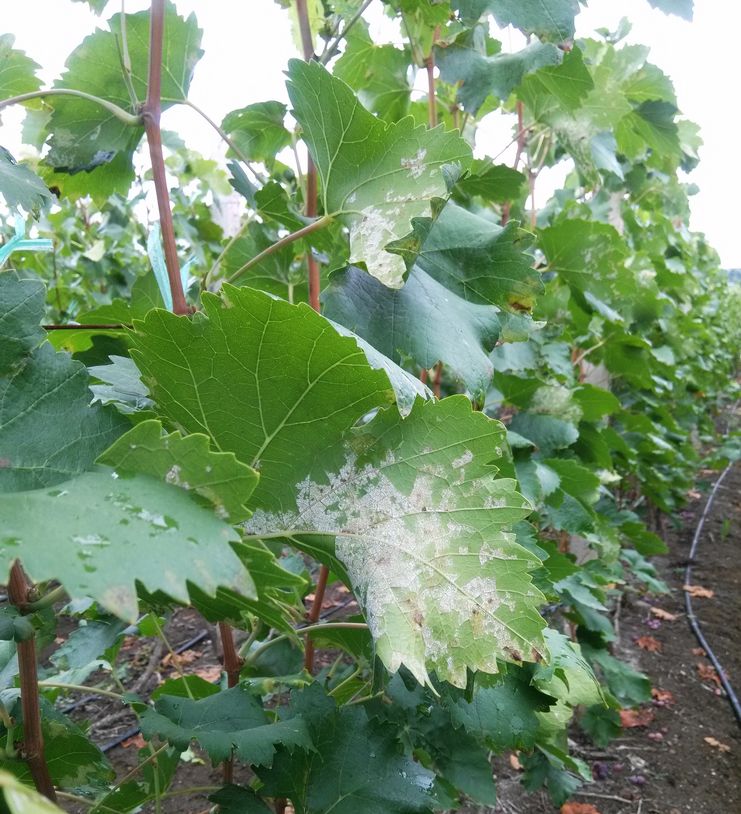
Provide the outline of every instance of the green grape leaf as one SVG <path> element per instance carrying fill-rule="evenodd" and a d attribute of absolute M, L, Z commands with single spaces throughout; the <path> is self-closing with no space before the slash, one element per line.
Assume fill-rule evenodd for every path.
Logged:
<path fill-rule="evenodd" d="M 42 733 L 44 740 L 44 756 L 52 781 L 57 788 L 76 793 L 93 794 L 102 790 L 113 780 L 114 772 L 110 763 L 98 747 L 87 738 L 83 730 L 46 700 L 41 698 Z M 27 763 L 3 757 L 0 761 L 0 769 L 9 771 L 26 784 L 33 785 L 33 778 Z M 16 721 L 21 719 L 20 700 L 11 711 Z"/>
<path fill-rule="evenodd" d="M 49 168 L 46 180 L 73 198 L 88 193 L 96 200 L 103 200 L 115 191 L 126 195 L 134 175 L 132 156 L 144 132 L 143 126 L 133 126 L 123 122 L 98 104 L 77 97 L 58 96 L 47 99 L 52 111 L 48 126 L 50 136 L 48 153 L 44 160 Z M 116 13 L 109 21 L 109 30 L 98 29 L 81 43 L 68 58 L 65 71 L 54 86 L 78 90 L 105 99 L 130 112 L 134 112 L 120 59 L 121 15 Z M 201 55 L 200 45 L 201 33 L 194 14 L 185 19 L 177 14 L 173 4 L 168 1 L 166 9 L 162 79 L 162 108 L 166 109 L 186 97 L 194 67 Z M 125 15 L 126 39 L 131 60 L 131 83 L 139 102 L 146 98 L 149 51 L 149 11 Z"/>
<path fill-rule="evenodd" d="M 54 652 L 50 658 L 56 669 L 61 671 L 86 668 L 90 664 L 100 657 L 115 644 L 126 627 L 125 623 L 112 617 L 93 620 L 81 620 L 79 625 Z"/>
<path fill-rule="evenodd" d="M 581 647 L 583 654 L 592 664 L 596 664 L 600 669 L 610 691 L 623 705 L 630 706 L 648 702 L 651 697 L 651 682 L 645 674 L 635 671 L 625 663 L 612 656 L 604 650 L 585 645 Z"/>
<path fill-rule="evenodd" d="M 289 798 L 299 814 L 427 814 L 432 806 L 431 791 L 434 775 L 409 756 L 401 755 L 394 729 L 366 717 L 365 711 L 356 706 L 337 709 L 333 701 L 325 696 L 317 683 L 303 691 L 292 695 L 289 721 L 301 716 L 306 723 L 317 753 L 302 751 L 289 756 L 283 749 L 276 756 L 271 769 L 258 768 L 257 773 L 264 786 L 261 791 L 268 796 Z"/>
<path fill-rule="evenodd" d="M 341 57 L 333 66 L 333 74 L 348 84 L 358 95 L 359 100 L 369 111 L 390 122 L 398 121 L 408 113 L 411 90 L 408 78 L 409 54 L 391 45 L 376 45 L 370 36 L 367 24 L 361 18 L 352 28 L 346 38 L 346 47 Z"/>
<path fill-rule="evenodd" d="M 547 710 L 553 699 L 543 694 L 518 673 L 507 673 L 502 682 L 492 686 L 478 686 L 471 701 L 457 695 L 444 696 L 444 702 L 449 711 L 454 725 L 463 727 L 466 732 L 482 740 L 498 753 L 508 749 L 533 749 L 538 732 L 537 711 Z"/>
<path fill-rule="evenodd" d="M 27 272 L 10 270 L 0 274 L 0 375 L 6 374 L 45 339 L 45 333 L 40 325 L 45 306 L 45 292 L 44 285 L 38 277 Z"/>
<path fill-rule="evenodd" d="M 33 581 L 58 579 L 74 598 L 92 597 L 111 613 L 131 623 L 137 618 L 136 582 L 141 582 L 150 592 L 161 591 L 178 602 L 188 603 L 188 582 L 198 586 L 202 591 L 213 594 L 220 585 L 254 597 L 254 584 L 228 543 L 239 539 L 237 533 L 212 513 L 196 504 L 184 491 L 144 475 L 121 477 L 111 470 L 95 470 L 49 488 L 0 495 L 3 526 L 0 536 L 2 568 L 7 571 L 14 560 L 19 558 Z"/>
<path fill-rule="evenodd" d="M 392 673 L 404 664 L 420 683 L 430 683 L 429 671 L 457 686 L 466 687 L 467 669 L 497 673 L 497 659 L 532 660 L 544 652 L 540 633 L 544 624 L 536 609 L 543 597 L 533 586 L 527 572 L 541 563 L 504 529 L 531 513 L 530 505 L 515 490 L 515 481 L 493 477 L 491 464 L 505 453 L 505 427 L 472 410 L 469 401 L 462 395 L 439 402 L 418 402 L 409 417 L 403 420 L 394 409 L 385 410 L 342 445 L 344 463 L 321 480 L 301 477 L 296 483 L 297 510 L 279 513 L 257 510 L 245 528 L 252 534 L 279 533 L 307 550 L 324 545 L 324 557 L 340 563 L 361 603 L 380 658 Z"/>
<path fill-rule="evenodd" d="M 536 111 L 545 106 L 557 108 L 561 110 L 574 110 L 579 107 L 594 87 L 594 82 L 583 60 L 580 49 L 575 48 L 567 53 L 562 62 L 545 66 L 526 77 L 518 94 L 525 101 Z"/>
<path fill-rule="evenodd" d="M 577 441 L 579 434 L 577 427 L 569 421 L 549 415 L 526 412 L 516 414 L 510 425 L 510 429 L 527 439 L 533 442 L 543 455 L 549 455 L 555 450 L 568 447 Z"/>
<path fill-rule="evenodd" d="M 526 34 L 535 34 L 542 39 L 559 42 L 573 38 L 575 31 L 575 17 L 579 12 L 580 0 L 489 0 L 488 4 L 499 26 L 514 25 Z"/>
<path fill-rule="evenodd" d="M 0 771 L 0 786 L 5 804 L 10 814 L 63 814 L 62 810 L 32 788 L 18 780 L 14 775 L 6 771 Z"/>
<path fill-rule="evenodd" d="M 446 46 L 435 46 L 435 60 L 440 72 L 440 77 L 444 82 L 458 86 L 456 98 L 465 110 L 475 115 L 490 95 L 505 101 L 527 74 L 550 65 L 561 64 L 562 52 L 553 44 L 536 42 L 515 53 L 496 53 L 488 56 L 486 38 L 483 28 L 478 26 L 472 30 L 463 32 L 454 42 Z"/>
<path fill-rule="evenodd" d="M 56 353 L 48 342 L 33 347 L 43 335 L 38 327 L 44 312 L 43 286 L 19 273 L 0 274 L 0 336 L 4 339 L 0 358 L 0 492 L 4 492 L 48 486 L 89 469 L 97 456 L 124 430 L 126 423 L 113 409 L 90 405 L 89 377 L 85 367 L 65 353 Z M 8 341 L 7 333 L 14 331 L 14 340 Z"/>
<path fill-rule="evenodd" d="M 518 200 L 524 192 L 526 179 L 523 174 L 503 164 L 495 164 L 489 159 L 475 159 L 472 165 L 471 173 L 459 180 L 457 185 L 458 189 L 468 195 L 475 195 L 495 203 L 502 203 Z"/>
<path fill-rule="evenodd" d="M 295 507 L 295 473 L 307 474 L 325 463 L 325 451 L 366 412 L 393 399 L 386 374 L 372 369 L 355 341 L 339 335 L 326 320 L 305 305 L 294 306 L 252 289 L 224 286 L 223 298 L 204 294 L 202 311 L 189 320 L 159 309 L 149 313 L 144 321 L 135 323 L 132 354 L 161 413 L 185 431 L 208 434 L 216 450 L 234 453 L 237 459 L 257 470 L 261 476 L 249 505 L 286 509 Z"/>
<path fill-rule="evenodd" d="M 454 175 L 468 168 L 471 158 L 470 147 L 455 133 L 414 126 L 411 117 L 389 125 L 376 118 L 362 106 L 350 88 L 317 63 L 292 60 L 289 64 L 288 93 L 294 108 L 293 114 L 303 129 L 303 134 L 321 179 L 323 208 L 327 215 L 343 219 L 349 228 L 349 262 L 365 263 L 370 273 L 388 287 L 402 287 L 406 270 L 402 259 L 386 250 L 387 245 L 404 237 L 411 231 L 411 219 L 429 214 L 432 199 L 446 197 L 448 190 L 446 175 Z"/>
<path fill-rule="evenodd" d="M 693 19 L 693 0 L 649 0 L 650 5 L 654 8 L 660 9 L 666 14 L 674 14 L 682 17 L 690 21 Z"/>
<path fill-rule="evenodd" d="M 89 366 L 89 374 L 103 383 L 89 386 L 96 400 L 104 404 L 114 404 L 119 412 L 129 414 L 147 410 L 153 408 L 153 402 L 148 397 L 146 388 L 142 382 L 137 367 L 129 357 L 110 355 L 111 364 Z"/>
<path fill-rule="evenodd" d="M 579 725 L 598 747 L 604 748 L 622 732 L 621 721 L 618 710 L 606 708 L 602 705 L 595 705 L 585 710 L 579 721 Z"/>
<path fill-rule="evenodd" d="M 493 369 L 489 354 L 499 338 L 507 340 L 530 329 L 531 324 L 526 317 L 500 310 L 528 311 L 541 288 L 540 275 L 531 268 L 531 258 L 518 247 L 519 233 L 515 224 L 500 227 L 455 205 L 448 204 L 434 222 L 423 220 L 415 222 L 416 240 L 408 259 L 416 261 L 403 288 L 397 291 L 389 289 L 359 269 L 352 267 L 334 274 L 324 294 L 324 303 L 327 316 L 348 327 L 394 361 L 410 357 L 425 369 L 441 360 L 454 378 L 462 382 L 468 391 L 478 398 L 488 389 Z"/>
<path fill-rule="evenodd" d="M 286 106 L 276 100 L 252 104 L 228 113 L 222 122 L 221 128 L 230 138 L 239 150 L 247 159 L 271 164 L 278 152 L 291 143 L 291 136 L 284 124 Z"/>
<path fill-rule="evenodd" d="M 214 596 L 209 596 L 194 585 L 191 589 L 191 598 L 195 607 L 210 621 L 233 620 L 239 622 L 243 612 L 251 613 L 264 621 L 269 626 L 293 636 L 295 624 L 305 617 L 305 613 L 302 598 L 306 593 L 307 581 L 304 577 L 288 570 L 262 542 L 252 540 L 234 544 L 233 548 L 255 583 L 257 599 L 220 587 Z"/>
<path fill-rule="evenodd" d="M 16 162 L 10 152 L 0 145 L 0 197 L 10 209 L 20 208 L 31 213 L 36 213 L 41 208 L 52 201 L 53 197 L 46 185 L 38 175 L 25 164 Z"/>
<path fill-rule="evenodd" d="M 251 789 L 234 785 L 227 785 L 207 798 L 218 806 L 218 811 L 222 814 L 273 814 L 273 810 Z"/>
<path fill-rule="evenodd" d="M 228 759 L 232 752 L 247 764 L 271 766 L 278 745 L 293 749 L 313 750 L 312 741 L 304 721 L 299 717 L 272 723 L 258 699 L 242 686 L 237 686 L 196 701 L 177 696 L 159 696 L 153 709 L 146 709 L 141 717 L 142 733 L 149 739 L 157 736 L 168 741 L 184 752 L 192 741 L 197 741 L 215 764 Z"/>
<path fill-rule="evenodd" d="M 346 326 L 367 341 L 382 354 L 396 361 L 410 357 L 421 367 L 427 370 L 442 360 L 448 374 L 463 384 L 468 392 L 477 397 L 485 393 L 491 380 L 493 369 L 487 353 L 496 344 L 501 332 L 500 314 L 497 308 L 468 302 L 455 294 L 418 268 L 412 270 L 403 289 L 391 290 L 360 269 L 351 267 L 334 274 L 323 295 L 326 316 Z"/>
<path fill-rule="evenodd" d="M 591 384 L 583 384 L 574 390 L 573 395 L 574 400 L 578 403 L 582 411 L 582 418 L 586 421 L 599 421 L 603 416 L 613 414 L 620 409 L 620 401 L 614 394 L 609 391 Z"/>
<path fill-rule="evenodd" d="M 22 51 L 13 48 L 15 37 L 11 33 L 0 34 L 0 101 L 22 94 L 38 90 L 41 86 L 41 82 L 35 72 L 41 67 Z"/>
<path fill-rule="evenodd" d="M 589 664 L 582 655 L 579 645 L 571 641 L 561 633 L 552 629 L 545 629 L 544 635 L 550 654 L 549 665 L 537 664 L 533 677 L 533 685 L 543 692 L 569 704 L 569 706 L 605 704 L 604 694 Z"/>
<path fill-rule="evenodd" d="M 176 432 L 165 434 L 161 422 L 149 419 L 140 423 L 121 437 L 98 458 L 99 462 L 110 466 L 121 474 L 142 473 L 195 492 L 215 507 L 217 515 L 233 524 L 243 521 L 251 514 L 244 506 L 257 484 L 258 475 L 254 470 L 237 460 L 233 453 L 211 450 L 208 436 L 200 434 L 183 436 Z"/>
<path fill-rule="evenodd" d="M 73 0 L 73 2 L 82 2 L 86 3 L 95 14 L 99 16 L 103 13 L 107 4 L 108 4 L 108 0 Z"/>

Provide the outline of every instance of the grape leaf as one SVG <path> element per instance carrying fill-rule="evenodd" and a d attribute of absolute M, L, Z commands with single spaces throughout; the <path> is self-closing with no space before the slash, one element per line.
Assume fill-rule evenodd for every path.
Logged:
<path fill-rule="evenodd" d="M 126 195 L 134 174 L 131 157 L 144 132 L 143 127 L 126 124 L 98 104 L 77 97 L 59 96 L 47 99 L 52 111 L 48 126 L 51 136 L 45 162 L 51 170 L 45 180 L 58 186 L 71 198 L 90 193 L 97 200 L 103 200 L 114 191 Z M 120 59 L 121 15 L 116 13 L 109 21 L 109 31 L 99 29 L 84 39 L 68 58 L 65 71 L 55 86 L 82 91 L 110 101 L 127 111 L 134 112 Z M 186 97 L 194 67 L 201 55 L 200 45 L 201 33 L 193 14 L 186 19 L 177 14 L 173 4 L 169 1 L 166 6 L 162 79 L 162 108 L 166 109 Z M 126 36 L 131 62 L 131 83 L 139 101 L 146 99 L 149 50 L 149 11 L 125 15 Z"/>
<path fill-rule="evenodd" d="M 213 595 L 220 585 L 254 597 L 254 584 L 228 543 L 239 539 L 237 533 L 211 512 L 197 505 L 184 491 L 144 475 L 120 477 L 110 470 L 95 470 L 49 488 L 0 495 L 3 526 L 0 535 L 0 567 L 7 571 L 15 559 L 20 559 L 33 581 L 58 579 L 75 599 L 90 596 L 114 615 L 133 623 L 137 616 L 136 582 L 140 582 L 151 592 L 160 591 L 178 601 L 188 603 L 188 582 Z"/>
<path fill-rule="evenodd" d="M 12 155 L 4 147 L 0 146 L 0 197 L 11 210 L 19 207 L 27 212 L 35 213 L 42 207 L 53 200 L 53 196 L 41 178 L 25 164 L 16 162 Z"/>
<path fill-rule="evenodd" d="M 414 126 L 410 117 L 388 125 L 365 110 L 349 87 L 318 64 L 292 60 L 289 64 L 288 93 L 294 108 L 293 114 L 302 127 L 305 139 L 321 179 L 323 208 L 326 214 L 343 220 L 349 226 L 350 238 L 349 262 L 365 263 L 370 273 L 390 288 L 399 288 L 403 284 L 405 269 L 402 259 L 385 251 L 387 245 L 406 236 L 411 231 L 410 220 L 429 213 L 430 201 L 447 195 L 446 173 L 455 174 L 469 165 L 471 158 L 470 147 L 456 134 Z"/>
<path fill-rule="evenodd" d="M 451 45 L 435 47 L 435 57 L 442 81 L 458 86 L 457 99 L 464 109 L 475 115 L 489 95 L 505 101 L 525 75 L 547 65 L 560 64 L 562 57 L 561 51 L 554 44 L 536 42 L 515 53 L 496 53 L 488 56 L 484 30 L 478 26 L 472 30 L 463 32 Z"/>
<path fill-rule="evenodd" d="M 40 343 L 45 337 L 45 333 L 39 324 L 45 309 L 45 287 L 39 278 L 26 272 L 10 270 L 0 274 L 0 374 L 6 374 Z"/>
<path fill-rule="evenodd" d="M 235 453 L 237 459 L 259 471 L 260 479 L 249 505 L 288 509 L 295 507 L 295 473 L 306 474 L 328 462 L 325 451 L 366 412 L 393 399 L 386 375 L 371 368 L 355 341 L 339 335 L 328 322 L 304 304 L 294 306 L 252 289 L 224 286 L 223 299 L 210 294 L 203 297 L 204 311 L 190 319 L 180 318 L 162 310 L 151 311 L 143 322 L 136 322 L 132 354 L 160 411 L 185 431 L 206 433 L 218 451 Z"/>
<path fill-rule="evenodd" d="M 659 9 L 666 14 L 675 14 L 684 18 L 690 21 L 693 19 L 693 0 L 649 0 L 650 5 L 655 8 Z"/>
<path fill-rule="evenodd" d="M 116 441 L 98 460 L 112 467 L 120 473 L 143 473 L 194 492 L 214 505 L 218 516 L 235 524 L 247 518 L 250 514 L 244 506 L 259 480 L 254 470 L 237 460 L 233 453 L 212 451 L 208 436 L 200 434 L 183 436 L 176 432 L 165 434 L 160 421 L 148 420 L 140 423 Z"/>
<path fill-rule="evenodd" d="M 323 297 L 327 316 L 345 325 L 396 362 L 409 356 L 425 369 L 442 360 L 454 378 L 460 380 L 477 399 L 488 389 L 494 371 L 488 355 L 499 338 L 512 339 L 514 333 L 527 332 L 529 324 L 525 317 L 500 311 L 500 307 L 527 312 L 541 288 L 540 275 L 531 268 L 531 258 L 516 245 L 520 235 L 515 224 L 500 227 L 455 205 L 448 204 L 434 222 L 423 220 L 415 221 L 415 241 L 409 253 L 409 262 L 416 262 L 404 287 L 396 291 L 387 288 L 359 269 L 352 267 L 333 275 Z"/>
<path fill-rule="evenodd" d="M 333 68 L 334 75 L 345 82 L 358 94 L 358 98 L 369 111 L 390 122 L 399 120 L 408 113 L 411 90 L 408 78 L 409 54 L 391 45 L 376 45 L 370 36 L 367 25 L 362 18 L 352 28 L 346 38 L 346 47 L 342 55 Z"/>
<path fill-rule="evenodd" d="M 449 710 L 453 723 L 464 728 L 466 732 L 482 740 L 498 753 L 507 749 L 533 749 L 538 731 L 537 710 L 547 710 L 553 700 L 533 687 L 522 675 L 516 674 L 506 674 L 502 682 L 490 687 L 478 686 L 471 701 L 450 692 L 444 696 L 444 703 Z"/>
<path fill-rule="evenodd" d="M 124 430 L 126 423 L 113 409 L 90 405 L 89 377 L 84 366 L 65 353 L 56 353 L 48 342 L 34 347 L 44 335 L 38 328 L 44 309 L 43 285 L 17 272 L 0 274 L 0 337 L 3 341 L 0 357 L 0 492 L 48 486 L 90 468 L 98 454 Z"/>
<path fill-rule="evenodd" d="M 501 203 L 518 200 L 523 193 L 526 180 L 524 175 L 506 165 L 493 163 L 488 159 L 475 159 L 472 165 L 471 173 L 460 180 L 457 185 L 458 189 L 469 195 L 478 195 L 489 201 Z"/>
<path fill-rule="evenodd" d="M 73 0 L 73 2 L 85 2 L 96 15 L 100 16 L 103 12 L 109 0 Z"/>
<path fill-rule="evenodd" d="M 273 811 L 252 789 L 234 785 L 227 785 L 207 798 L 218 806 L 218 811 L 222 814 L 273 814 Z"/>
<path fill-rule="evenodd" d="M 62 810 L 27 785 L 21 782 L 8 772 L 0 770 L 0 786 L 5 804 L 10 814 L 63 814 Z"/>
<path fill-rule="evenodd" d="M 306 723 L 317 753 L 299 752 L 290 756 L 282 749 L 276 756 L 271 769 L 258 768 L 257 773 L 264 786 L 262 792 L 270 797 L 289 797 L 297 814 L 399 814 L 427 814 L 432 806 L 431 789 L 434 775 L 409 756 L 400 754 L 394 729 L 367 718 L 364 711 L 356 706 L 338 709 L 332 700 L 325 696 L 316 683 L 300 693 L 293 693 L 288 721 L 300 716 Z"/>
<path fill-rule="evenodd" d="M 254 104 L 229 112 L 222 122 L 222 130 L 227 133 L 243 155 L 250 160 L 271 163 L 279 151 L 291 143 L 291 136 L 284 124 L 286 105 L 276 101 L 268 101 Z"/>
<path fill-rule="evenodd" d="M 544 624 L 536 609 L 542 597 L 529 580 L 528 571 L 541 563 L 503 529 L 529 514 L 531 506 L 514 490 L 514 480 L 493 478 L 491 463 L 504 454 L 505 430 L 501 424 L 473 411 L 466 397 L 452 397 L 440 402 L 418 402 L 409 417 L 403 420 L 394 409 L 381 412 L 371 423 L 357 430 L 343 446 L 344 463 L 324 479 L 301 478 L 296 482 L 297 510 L 280 513 L 257 510 L 245 528 L 255 535 L 278 532 L 306 550 L 324 546 L 324 556 L 340 562 L 359 598 L 380 658 L 392 673 L 404 664 L 421 683 L 430 683 L 428 671 L 434 670 L 439 678 L 465 688 L 467 669 L 497 673 L 497 658 L 534 660 L 544 650 L 540 633 Z"/>
<path fill-rule="evenodd" d="M 41 82 L 35 72 L 41 67 L 22 51 L 13 48 L 15 37 L 11 33 L 0 34 L 0 101 L 18 95 L 35 91 L 40 88 Z"/>
<path fill-rule="evenodd" d="M 489 0 L 488 4 L 499 26 L 514 25 L 526 34 L 535 34 L 542 39 L 559 42 L 573 38 L 575 31 L 575 17 L 579 12 L 580 0 Z"/>
<path fill-rule="evenodd" d="M 245 687 L 237 686 L 199 700 L 166 695 L 158 697 L 154 710 L 146 709 L 141 717 L 142 731 L 146 738 L 157 736 L 166 740 L 184 752 L 193 740 L 197 741 L 215 763 L 221 762 L 229 757 L 233 750 L 242 761 L 249 764 L 271 766 L 277 745 L 282 745 L 292 750 L 297 747 L 313 751 L 312 741 L 304 721 L 299 717 L 271 723 L 260 702 Z"/>
<path fill-rule="evenodd" d="M 91 375 L 103 383 L 89 386 L 96 400 L 104 404 L 114 404 L 121 413 L 134 413 L 150 409 L 154 404 L 148 397 L 146 388 L 142 382 L 137 367 L 129 357 L 110 355 L 111 364 L 89 366 L 88 370 Z"/>

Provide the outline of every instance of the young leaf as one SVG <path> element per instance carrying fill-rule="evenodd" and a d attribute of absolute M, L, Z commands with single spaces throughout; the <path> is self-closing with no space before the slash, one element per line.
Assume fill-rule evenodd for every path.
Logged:
<path fill-rule="evenodd" d="M 285 511 L 295 507 L 294 484 L 311 472 L 333 464 L 326 450 L 366 412 L 392 400 L 386 374 L 372 369 L 354 340 L 340 336 L 329 323 L 306 305 L 294 306 L 252 289 L 224 287 L 223 299 L 210 294 L 203 297 L 204 311 L 187 320 L 157 309 L 136 325 L 132 353 L 161 412 L 185 431 L 206 433 L 218 450 L 234 453 L 238 460 L 256 469 L 261 476 L 249 504 Z"/>
<path fill-rule="evenodd" d="M 176 432 L 165 434 L 160 421 L 148 420 L 140 423 L 116 441 L 98 460 L 112 467 L 121 474 L 142 473 L 195 492 L 214 505 L 217 515 L 233 524 L 246 520 L 250 513 L 244 507 L 257 483 L 258 475 L 254 470 L 238 461 L 232 453 L 214 451 L 210 449 L 208 436 L 200 434 L 183 436 Z"/>
<path fill-rule="evenodd" d="M 313 750 L 312 740 L 305 724 L 301 717 L 271 723 L 260 702 L 244 687 L 238 686 L 196 701 L 176 696 L 160 696 L 156 702 L 154 710 L 148 708 L 142 715 L 142 732 L 148 739 L 157 736 L 166 740 L 184 751 L 196 740 L 216 764 L 230 757 L 233 748 L 238 757 L 247 764 L 271 766 L 278 744 L 293 750 L 298 747 L 307 750 Z"/>
<path fill-rule="evenodd" d="M 575 17 L 579 12 L 580 0 L 489 0 L 487 4 L 491 9 L 497 22 L 501 26 L 514 25 L 526 34 L 535 34 L 542 39 L 559 42 L 573 38 L 575 31 Z"/>
<path fill-rule="evenodd" d="M 239 539 L 237 533 L 208 510 L 197 505 L 184 491 L 144 475 L 119 477 L 109 470 L 95 470 L 51 488 L 0 495 L 0 512 L 3 516 L 1 566 L 6 572 L 17 558 L 34 581 L 58 579 L 75 599 L 90 596 L 114 615 L 133 623 L 137 615 L 136 582 L 141 582 L 150 592 L 161 591 L 179 602 L 188 603 L 188 582 L 198 585 L 204 593 L 214 594 L 220 585 L 254 597 L 254 584 L 228 543 Z"/>
<path fill-rule="evenodd" d="M 532 509 L 514 489 L 515 481 L 494 478 L 490 464 L 503 454 L 504 427 L 471 409 L 468 399 L 454 396 L 441 402 L 418 403 L 408 418 L 402 420 L 395 410 L 384 411 L 343 445 L 344 463 L 325 478 L 300 477 L 297 483 L 297 510 L 280 513 L 257 511 L 245 527 L 256 535 L 279 532 L 299 546 L 324 548 L 324 557 L 333 556 L 345 570 L 361 602 L 380 657 L 392 673 L 404 664 L 421 683 L 430 683 L 429 672 L 434 670 L 438 678 L 465 688 L 467 669 L 497 673 L 497 659 L 532 660 L 545 652 L 540 634 L 544 624 L 536 609 L 543 597 L 533 586 L 527 572 L 541 563 L 503 529 L 525 517 Z"/>
<path fill-rule="evenodd" d="M 350 262 L 365 263 L 370 273 L 387 286 L 398 289 L 403 284 L 405 269 L 402 259 L 385 251 L 388 244 L 410 233 L 412 218 L 430 214 L 430 201 L 447 195 L 446 164 L 466 169 L 471 161 L 470 148 L 458 135 L 414 126 L 410 117 L 388 125 L 365 110 L 349 87 L 318 64 L 292 60 L 289 64 L 288 90 L 296 118 L 303 128 L 304 136 L 321 178 L 324 214 L 344 219 L 350 230 Z"/>

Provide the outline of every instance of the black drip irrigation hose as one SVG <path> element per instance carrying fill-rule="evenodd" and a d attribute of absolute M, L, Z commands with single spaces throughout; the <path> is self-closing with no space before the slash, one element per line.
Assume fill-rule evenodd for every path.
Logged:
<path fill-rule="evenodd" d="M 685 590 L 685 605 L 687 617 L 690 628 L 714 667 L 731 706 L 737 722 L 741 727 L 741 703 L 730 682 L 727 674 L 705 637 L 693 608 L 691 594 Z M 685 573 L 685 585 L 691 585 L 692 568 L 706 520 L 722 482 L 734 466 L 730 462 L 715 482 L 707 500 L 694 534 Z"/>

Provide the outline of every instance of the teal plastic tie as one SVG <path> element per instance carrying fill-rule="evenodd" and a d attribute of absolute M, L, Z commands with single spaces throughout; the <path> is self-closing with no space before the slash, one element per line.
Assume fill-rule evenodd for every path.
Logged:
<path fill-rule="evenodd" d="M 0 265 L 3 265 L 8 258 L 15 252 L 22 251 L 34 251 L 47 252 L 53 250 L 53 243 L 51 239 L 37 238 L 26 238 L 26 223 L 24 218 L 16 214 L 15 221 L 15 235 L 3 244 L 0 248 Z"/>

